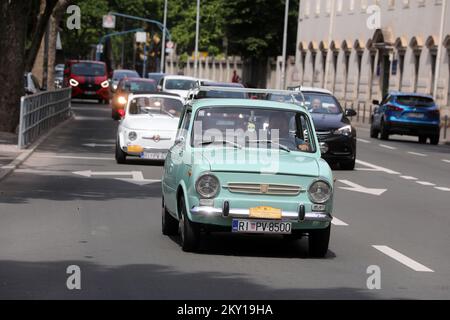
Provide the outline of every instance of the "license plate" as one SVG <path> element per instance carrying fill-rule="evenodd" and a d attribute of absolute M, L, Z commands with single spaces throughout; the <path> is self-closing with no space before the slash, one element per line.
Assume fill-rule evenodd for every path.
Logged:
<path fill-rule="evenodd" d="M 87 95 L 94 95 L 97 93 L 94 91 L 85 91 L 84 93 Z"/>
<path fill-rule="evenodd" d="M 143 151 L 143 147 L 142 146 L 134 145 L 130 145 L 127 147 L 127 151 L 131 153 L 139 153 Z"/>
<path fill-rule="evenodd" d="M 266 234 L 292 234 L 292 223 L 290 222 L 273 221 L 263 220 L 247 220 L 235 219 L 232 223 L 232 231 L 235 233 L 243 233 Z"/>
<path fill-rule="evenodd" d="M 426 116 L 422 113 L 409 113 L 408 116 L 409 118 L 413 118 L 420 119 L 424 118 Z"/>
<path fill-rule="evenodd" d="M 142 159 L 157 160 L 165 160 L 167 153 L 158 152 L 156 153 L 142 153 L 141 156 Z"/>
<path fill-rule="evenodd" d="M 262 206 L 258 207 L 250 208 L 249 212 L 249 216 L 250 218 L 271 219 L 277 220 L 282 218 L 282 211 L 281 209 L 265 206 Z"/>

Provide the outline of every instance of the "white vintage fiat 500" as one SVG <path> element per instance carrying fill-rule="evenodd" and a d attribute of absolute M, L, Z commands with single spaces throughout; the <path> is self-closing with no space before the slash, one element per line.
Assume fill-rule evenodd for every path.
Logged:
<path fill-rule="evenodd" d="M 174 144 L 180 115 L 183 107 L 183 99 L 177 95 L 157 93 L 159 94 L 148 94 L 130 95 L 126 109 L 125 115 L 118 126 L 115 156 L 117 163 L 125 163 L 128 156 L 136 157 L 156 161 L 164 161 L 169 148 Z"/>

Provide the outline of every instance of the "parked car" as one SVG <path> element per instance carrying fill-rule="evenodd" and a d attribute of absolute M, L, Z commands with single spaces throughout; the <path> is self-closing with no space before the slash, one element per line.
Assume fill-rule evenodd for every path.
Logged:
<path fill-rule="evenodd" d="M 329 90 L 317 88 L 305 87 L 292 88 L 293 90 L 301 90 L 303 96 L 297 93 L 295 101 L 292 101 L 292 97 L 288 95 L 275 94 L 269 97 L 269 100 L 285 102 L 292 102 L 299 105 L 303 104 L 303 98 L 305 99 L 304 103 L 306 107 L 311 114 L 319 141 L 323 157 L 330 165 L 335 164 L 339 164 L 340 168 L 346 170 L 354 170 L 356 160 L 357 138 L 356 130 L 351 124 L 349 117 L 357 115 L 353 109 L 343 109 L 338 101 Z"/>
<path fill-rule="evenodd" d="M 161 78 L 161 79 L 158 85 L 158 90 L 162 92 L 166 92 L 173 93 L 180 95 L 182 98 L 186 99 L 189 92 L 196 84 L 196 79 L 192 77 L 182 76 L 168 75 Z"/>
<path fill-rule="evenodd" d="M 29 95 L 30 94 L 35 94 L 41 92 L 42 90 L 37 79 L 31 72 L 28 72 L 24 74 L 24 86 L 25 94 Z"/>
<path fill-rule="evenodd" d="M 181 246 L 184 251 L 197 251 L 200 233 L 219 231 L 248 234 L 272 234 L 283 235 L 290 239 L 298 239 L 308 234 L 310 255 L 323 257 L 327 252 L 329 242 L 333 203 L 333 178 L 331 169 L 321 156 L 311 116 L 305 108 L 290 104 L 261 100 L 220 98 L 216 99 L 192 99 L 185 107 L 178 127 L 179 131 L 174 146 L 170 149 L 165 162 L 162 183 L 162 231 L 164 235 L 181 234 Z M 261 155 L 268 155 L 263 162 Z"/>
<path fill-rule="evenodd" d="M 112 113 L 112 117 L 114 120 L 118 120 L 125 115 L 125 107 L 128 101 L 128 96 L 131 94 L 135 94 L 152 93 L 156 92 L 156 82 L 150 79 L 136 78 L 123 78 L 119 83 L 117 88 L 115 91 L 111 100 Z"/>
<path fill-rule="evenodd" d="M 105 103 L 109 101 L 110 93 L 107 68 L 105 62 L 84 60 L 70 60 L 66 62 L 64 72 L 64 87 L 72 87 L 72 98 L 83 99 L 96 99 L 101 103 Z"/>
<path fill-rule="evenodd" d="M 111 91 L 114 92 L 117 88 L 120 81 L 121 80 L 125 78 L 140 78 L 140 76 L 138 72 L 134 70 L 116 69 L 118 70 L 114 70 L 112 75 L 111 82 Z"/>
<path fill-rule="evenodd" d="M 432 96 L 428 95 L 413 93 L 392 92 L 385 97 L 380 103 L 378 100 L 372 100 L 375 107 L 371 116 L 371 128 L 370 134 L 372 138 L 378 138 L 379 135 L 382 140 L 389 140 L 389 135 L 394 134 L 418 136 L 420 143 L 426 143 L 429 137 L 431 144 L 436 145 L 439 143 L 440 135 L 440 111 Z"/>
<path fill-rule="evenodd" d="M 174 144 L 180 115 L 183 107 L 182 99 L 178 96 L 162 94 L 146 94 L 130 95 L 127 105 L 125 115 L 118 128 L 115 156 L 117 163 L 122 164 L 126 162 L 127 157 L 137 157 L 143 159 L 158 161 L 164 161 L 169 148 Z"/>

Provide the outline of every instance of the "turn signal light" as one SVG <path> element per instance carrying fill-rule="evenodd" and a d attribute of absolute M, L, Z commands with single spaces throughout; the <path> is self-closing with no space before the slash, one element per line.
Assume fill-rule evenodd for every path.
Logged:
<path fill-rule="evenodd" d="M 125 110 L 123 109 L 119 109 L 118 112 L 121 118 L 122 116 L 122 119 L 125 115 Z"/>

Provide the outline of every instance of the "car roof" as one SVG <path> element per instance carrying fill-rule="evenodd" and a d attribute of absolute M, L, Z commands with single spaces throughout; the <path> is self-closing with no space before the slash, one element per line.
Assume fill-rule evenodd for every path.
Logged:
<path fill-rule="evenodd" d="M 407 96 L 422 97 L 429 98 L 433 99 L 432 95 L 419 93 L 409 92 L 392 91 L 388 94 L 398 96 Z"/>
<path fill-rule="evenodd" d="M 208 107 L 238 107 L 256 107 L 276 109 L 282 110 L 301 111 L 308 113 L 307 109 L 305 107 L 297 105 L 290 103 L 285 103 L 265 100 L 249 99 L 238 99 L 216 98 L 204 98 L 206 99 L 192 100 L 192 108 L 194 112 L 199 108 Z"/>
<path fill-rule="evenodd" d="M 326 94 L 333 95 L 333 93 L 329 90 L 323 88 L 313 87 L 306 87 L 303 86 L 299 87 L 301 92 L 306 93 L 315 93 Z M 297 91 L 299 90 L 294 90 Z"/>
<path fill-rule="evenodd" d="M 192 80 L 197 80 L 196 78 L 188 76 L 174 75 L 165 75 L 164 78 L 167 79 L 175 79 Z"/>
<path fill-rule="evenodd" d="M 92 63 L 106 65 L 105 62 L 101 61 L 89 60 L 78 60 L 74 59 L 72 60 L 68 60 L 68 62 L 72 64 L 81 63 Z"/>
<path fill-rule="evenodd" d="M 217 82 L 209 80 L 202 80 L 202 86 L 206 86 L 221 87 L 234 87 L 243 88 L 244 86 L 242 84 L 238 83 L 218 82 Z"/>
<path fill-rule="evenodd" d="M 156 92 L 154 93 L 146 93 L 132 94 L 129 96 L 129 100 L 131 100 L 131 98 L 150 97 L 163 97 L 176 99 L 182 102 L 184 102 L 184 99 L 179 96 L 180 95 L 167 93 L 161 92 Z"/>
<path fill-rule="evenodd" d="M 157 82 L 153 79 L 143 78 L 131 77 L 129 78 L 125 78 L 121 80 L 124 81 L 133 81 L 146 82 L 150 82 L 155 83 Z"/>

